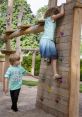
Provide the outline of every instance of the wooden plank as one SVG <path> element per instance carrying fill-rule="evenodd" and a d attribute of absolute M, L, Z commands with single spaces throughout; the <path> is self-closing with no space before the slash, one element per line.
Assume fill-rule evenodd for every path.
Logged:
<path fill-rule="evenodd" d="M 34 53 L 34 51 L 38 52 L 39 50 L 39 48 L 28 48 L 26 49 L 20 49 L 24 52 L 33 51 Z"/>
<path fill-rule="evenodd" d="M 71 24 L 61 25 L 63 26 L 58 26 L 56 32 L 56 38 L 59 37 L 72 36 L 72 29 L 73 23 L 71 21 Z"/>
<path fill-rule="evenodd" d="M 65 14 L 65 16 L 57 20 L 57 26 L 62 26 L 63 25 L 70 24 L 68 23 L 73 21 L 73 14 L 70 12 L 72 11 L 68 12 L 71 14 Z"/>
<path fill-rule="evenodd" d="M 49 0 L 48 4 L 48 8 L 54 7 L 57 6 L 57 0 Z"/>
<path fill-rule="evenodd" d="M 62 72 L 69 72 L 70 71 L 70 67 L 67 67 L 67 68 L 63 66 L 59 66 L 58 70 Z"/>
<path fill-rule="evenodd" d="M 58 56 L 61 57 L 69 57 L 70 55 L 70 50 L 63 50 L 62 52 L 62 50 L 58 52 Z"/>
<path fill-rule="evenodd" d="M 32 26 L 30 25 L 26 25 L 28 24 L 24 25 L 21 25 L 17 26 L 18 29 L 25 30 L 30 27 Z"/>
<path fill-rule="evenodd" d="M 62 112 L 66 114 L 68 113 L 68 105 L 66 106 L 62 104 L 58 103 L 55 103 L 55 100 L 54 102 L 54 104 L 52 100 L 45 100 L 44 98 L 44 103 L 43 104 L 47 106 L 55 109 L 59 111 L 60 112 Z"/>
<path fill-rule="evenodd" d="M 39 20 L 39 22 L 38 20 L 36 24 L 41 25 L 43 26 L 45 22 L 44 20 Z"/>
<path fill-rule="evenodd" d="M 63 43 L 67 43 L 72 41 L 72 36 L 68 35 L 68 36 L 61 37 L 63 36 L 56 38 L 56 44 L 57 44 L 61 43 L 59 44 Z"/>
<path fill-rule="evenodd" d="M 1 50 L 2 54 L 9 55 L 15 53 L 17 51 L 9 50 Z"/>
<path fill-rule="evenodd" d="M 79 117 L 79 87 L 80 83 L 79 85 L 80 81 L 80 39 L 81 27 L 82 13 L 82 9 L 78 8 L 75 8 L 74 11 L 74 19 L 73 34 L 72 42 L 71 55 L 71 71 L 70 69 L 71 73 L 70 80 L 71 81 L 70 88 L 70 93 L 69 108 L 69 117 Z"/>
<path fill-rule="evenodd" d="M 67 42 L 69 43 L 62 43 L 56 44 L 56 46 L 58 49 L 58 51 L 60 47 L 61 51 L 63 49 L 64 50 L 68 50 L 68 48 L 71 48 L 71 42 Z"/>

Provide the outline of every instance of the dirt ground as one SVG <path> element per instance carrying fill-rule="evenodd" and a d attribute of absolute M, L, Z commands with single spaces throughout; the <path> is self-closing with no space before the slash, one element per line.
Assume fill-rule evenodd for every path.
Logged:
<path fill-rule="evenodd" d="M 36 108 L 35 104 L 36 104 L 37 88 L 38 87 L 32 87 L 24 86 L 23 84 L 19 97 L 18 106 L 19 110 L 20 111 L 16 112 L 11 111 L 11 101 L 9 93 L 5 95 L 3 94 L 2 89 L 2 84 L 0 81 L 0 117 L 20 117 L 18 116 L 23 117 L 54 117 L 54 116 L 48 113 L 47 113 L 40 109 Z M 80 95 L 80 103 L 79 110 L 80 112 L 79 117 L 82 117 L 82 92 Z M 28 78 L 24 77 L 24 80 L 36 80 L 32 78 Z"/>
<path fill-rule="evenodd" d="M 0 117 L 20 117 L 18 116 L 23 117 L 55 117 L 53 116 L 52 115 L 47 113 L 42 110 L 35 107 L 36 102 L 37 88 L 38 87 L 32 87 L 22 86 L 22 87 L 19 98 L 18 105 L 19 110 L 18 112 L 14 112 L 10 109 L 11 107 L 11 100 L 9 94 L 9 93 L 5 95 L 3 94 L 2 89 L 2 83 L 0 83 Z"/>

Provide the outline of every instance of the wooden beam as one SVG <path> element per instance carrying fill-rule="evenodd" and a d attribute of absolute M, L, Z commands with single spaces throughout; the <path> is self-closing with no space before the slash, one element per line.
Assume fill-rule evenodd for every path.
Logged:
<path fill-rule="evenodd" d="M 21 25 L 17 26 L 19 28 L 17 29 L 25 30 L 30 27 L 32 26 L 30 25 Z"/>
<path fill-rule="evenodd" d="M 72 42 L 71 55 L 71 68 L 70 73 L 71 71 L 70 82 L 71 80 L 70 87 L 70 93 L 69 108 L 69 117 L 79 117 L 79 93 L 80 79 L 80 41 L 81 27 L 82 13 L 82 9 L 78 8 L 75 8 L 74 11 L 74 19 L 73 34 Z"/>
<path fill-rule="evenodd" d="M 13 50 L 1 50 L 1 53 L 7 55 L 13 54 L 17 51 Z"/>
<path fill-rule="evenodd" d="M 26 49 L 20 49 L 24 52 L 32 51 L 35 52 L 33 51 L 38 52 L 39 52 L 39 48 L 28 48 Z"/>
<path fill-rule="evenodd" d="M 16 31 L 9 35 L 5 35 L 1 37 L 4 41 L 4 39 L 7 40 L 11 39 L 15 37 L 16 37 L 27 34 L 34 33 L 38 33 L 43 31 L 44 29 L 44 27 L 39 25 L 33 25 L 35 26 L 30 26 L 32 27 L 25 29 L 27 30 L 22 30 L 20 29 Z"/>

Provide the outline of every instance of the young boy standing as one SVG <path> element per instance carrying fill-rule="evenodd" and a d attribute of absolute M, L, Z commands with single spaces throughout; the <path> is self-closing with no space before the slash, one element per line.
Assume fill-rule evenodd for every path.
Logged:
<path fill-rule="evenodd" d="M 15 112 L 17 112 L 18 111 L 17 104 L 20 91 L 22 83 L 22 78 L 24 74 L 25 76 L 26 72 L 29 76 L 29 72 L 28 74 L 24 68 L 20 66 L 20 56 L 19 55 L 15 53 L 16 54 L 11 54 L 9 60 L 11 66 L 8 68 L 5 74 L 5 78 L 4 76 L 5 79 L 3 85 L 3 90 L 6 94 L 8 91 L 8 87 L 9 85 L 10 94 L 12 102 L 12 104 L 11 109 Z"/>

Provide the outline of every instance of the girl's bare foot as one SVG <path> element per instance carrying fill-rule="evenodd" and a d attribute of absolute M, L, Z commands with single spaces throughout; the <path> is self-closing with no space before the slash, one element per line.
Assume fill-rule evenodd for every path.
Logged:
<path fill-rule="evenodd" d="M 53 78 L 56 80 L 62 79 L 62 76 L 58 74 L 55 74 Z"/>

